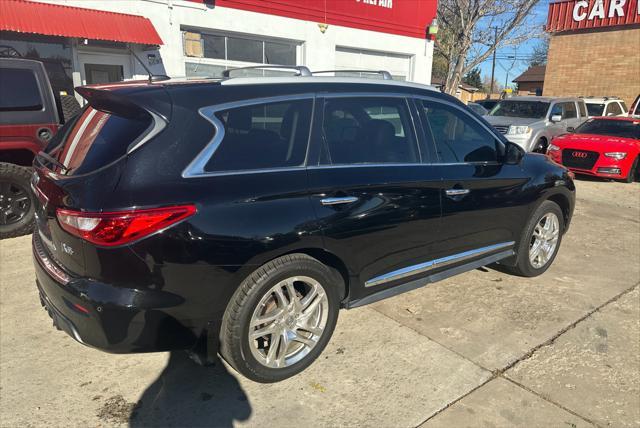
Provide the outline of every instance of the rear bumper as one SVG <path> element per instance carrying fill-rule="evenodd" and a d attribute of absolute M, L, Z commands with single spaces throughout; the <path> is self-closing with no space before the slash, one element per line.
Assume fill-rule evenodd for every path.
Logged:
<path fill-rule="evenodd" d="M 38 251 L 37 240 L 37 233 L 34 233 L 33 253 L 37 284 L 42 304 L 52 318 L 55 326 L 64 331 L 80 343 L 109 352 L 120 353 L 162 351 L 176 349 L 189 349 L 195 346 L 202 327 L 191 321 L 178 319 L 172 312 L 183 303 L 183 299 L 166 292 L 150 290 L 146 291 L 117 287 L 83 278 L 70 278 L 65 285 L 49 273 L 51 266 L 43 263 Z"/>

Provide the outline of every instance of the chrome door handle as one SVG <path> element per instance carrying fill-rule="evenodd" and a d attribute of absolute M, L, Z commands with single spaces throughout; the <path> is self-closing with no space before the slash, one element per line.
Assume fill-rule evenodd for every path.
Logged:
<path fill-rule="evenodd" d="M 447 196 L 459 196 L 468 194 L 471 191 L 468 189 L 447 189 L 445 192 Z"/>
<path fill-rule="evenodd" d="M 349 196 L 347 197 L 336 197 L 324 198 L 320 201 L 322 205 L 329 206 L 343 204 L 347 204 L 352 203 L 357 201 L 358 199 L 357 197 Z"/>

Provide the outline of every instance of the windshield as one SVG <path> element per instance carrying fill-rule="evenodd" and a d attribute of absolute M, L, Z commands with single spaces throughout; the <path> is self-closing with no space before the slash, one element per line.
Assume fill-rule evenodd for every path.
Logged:
<path fill-rule="evenodd" d="M 589 117 L 590 116 L 602 116 L 605 106 L 604 104 L 591 104 L 588 103 L 586 104 L 587 108 Z"/>
<path fill-rule="evenodd" d="M 531 118 L 541 119 L 545 117 L 549 107 L 549 102 L 533 101 L 524 101 L 502 100 L 490 111 L 489 116 L 503 116 L 508 117 Z"/>
<path fill-rule="evenodd" d="M 640 121 L 615 120 L 605 119 L 590 119 L 578 127 L 575 131 L 576 133 L 587 134 L 594 134 L 627 138 L 640 139 Z"/>

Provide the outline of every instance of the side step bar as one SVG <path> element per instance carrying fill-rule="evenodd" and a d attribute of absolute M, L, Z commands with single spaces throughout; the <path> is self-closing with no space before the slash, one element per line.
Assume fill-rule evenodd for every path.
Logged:
<path fill-rule="evenodd" d="M 357 300 L 348 302 L 345 306 L 348 309 L 359 307 L 369 304 L 431 284 L 465 272 L 473 270 L 483 266 L 488 265 L 515 255 L 515 251 L 512 249 L 501 252 L 478 259 L 462 265 L 458 266 L 421 278 L 393 287 L 383 290 Z"/>

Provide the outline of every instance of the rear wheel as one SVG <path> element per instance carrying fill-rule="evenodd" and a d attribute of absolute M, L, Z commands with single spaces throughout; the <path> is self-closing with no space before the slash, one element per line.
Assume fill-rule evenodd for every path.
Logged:
<path fill-rule="evenodd" d="M 222 357 L 240 373 L 257 382 L 276 382 L 292 376 L 302 371 L 316 359 L 328 342 L 334 330 L 339 310 L 339 289 L 335 276 L 329 268 L 315 259 L 303 254 L 294 254 L 281 257 L 266 264 L 245 279 L 232 298 L 224 315 L 220 336 Z"/>
<path fill-rule="evenodd" d="M 29 186 L 31 174 L 31 169 L 29 168 L 7 163 L 0 163 L 0 239 L 19 236 L 30 233 L 33 227 L 34 215 L 35 210 L 33 196 Z"/>
<path fill-rule="evenodd" d="M 520 276 L 533 277 L 540 275 L 546 271 L 554 261 L 561 243 L 564 226 L 564 220 L 562 211 L 558 205 L 551 201 L 544 201 L 532 216 L 522 234 L 518 247 L 518 253 L 517 262 L 515 266 L 507 268 L 510 272 Z"/>

